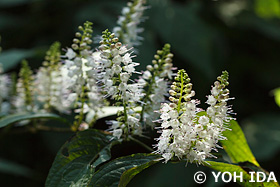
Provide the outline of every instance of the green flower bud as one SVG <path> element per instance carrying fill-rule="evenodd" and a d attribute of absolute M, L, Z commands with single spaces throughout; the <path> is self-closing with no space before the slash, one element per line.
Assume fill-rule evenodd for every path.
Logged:
<path fill-rule="evenodd" d="M 154 58 L 157 60 L 161 59 L 160 58 L 160 56 L 158 55 L 154 55 Z"/>

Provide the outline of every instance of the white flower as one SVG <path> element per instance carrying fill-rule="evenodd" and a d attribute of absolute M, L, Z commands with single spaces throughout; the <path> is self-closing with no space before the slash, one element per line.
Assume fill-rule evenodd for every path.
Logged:
<path fill-rule="evenodd" d="M 139 28 L 139 24 L 141 23 L 143 19 L 142 17 L 143 13 L 146 8 L 144 5 L 145 4 L 145 0 L 137 0 L 133 2 L 134 3 L 129 2 L 126 7 L 123 8 L 122 12 L 122 16 L 119 16 L 117 23 L 118 25 L 113 30 L 117 37 L 121 37 L 121 41 L 130 48 L 131 47 L 136 46 L 140 44 L 140 40 L 142 40 L 142 37 L 138 36 L 143 30 L 142 28 Z"/>
<path fill-rule="evenodd" d="M 213 95 L 209 95 L 211 96 L 208 96 L 208 99 L 206 103 L 212 106 L 216 104 L 216 100 L 217 101 Z"/>
<path fill-rule="evenodd" d="M 106 93 L 106 97 L 111 97 L 112 99 L 116 99 L 124 106 L 124 110 L 122 114 L 123 120 L 119 123 L 117 127 L 111 127 L 109 130 L 113 128 L 113 135 L 119 137 L 126 137 L 129 135 L 141 135 L 142 131 L 142 127 L 139 120 L 138 114 L 133 110 L 137 105 L 143 95 L 142 90 L 142 85 L 131 81 L 130 78 L 135 71 L 135 67 L 139 64 L 132 61 L 133 57 L 127 48 L 120 43 L 117 38 L 115 38 L 114 34 L 107 31 L 105 31 L 106 35 L 103 35 L 104 39 L 100 42 L 105 44 L 101 44 L 100 48 L 100 55 L 101 59 L 99 61 L 100 67 L 100 71 L 98 75 L 98 79 L 102 85 L 101 87 L 102 91 Z M 115 133 L 115 129 L 122 129 L 122 134 L 119 130 Z M 107 39 L 111 37 L 111 40 Z M 111 45 L 106 45 L 109 43 Z"/>
<path fill-rule="evenodd" d="M 45 67 L 41 67 L 35 76 L 35 82 L 34 82 L 36 89 L 35 88 L 35 93 L 37 96 L 38 101 L 45 105 L 44 108 L 48 110 L 51 108 L 53 108 L 63 113 L 69 113 L 71 108 L 72 108 L 77 97 L 77 93 L 72 93 L 69 88 L 74 86 L 75 82 L 73 82 L 71 78 L 68 76 L 69 72 L 67 66 L 65 65 L 60 65 L 56 68 L 58 69 L 53 69 L 52 72 L 48 72 L 50 71 Z"/>
<path fill-rule="evenodd" d="M 147 79 L 151 78 L 152 75 L 150 71 L 145 71 L 143 74 L 143 79 Z"/>
<path fill-rule="evenodd" d="M 207 125 L 209 122 L 209 118 L 206 116 L 201 116 L 198 121 L 199 123 L 203 125 Z"/>
<path fill-rule="evenodd" d="M 148 90 L 146 96 L 142 100 L 143 104 L 142 108 L 143 108 L 141 115 L 141 119 L 148 127 L 149 125 L 152 129 L 155 125 L 155 121 L 159 118 L 159 114 L 155 111 L 159 110 L 161 106 L 161 103 L 165 102 L 166 98 L 169 79 L 172 79 L 171 75 L 173 74 L 172 69 L 173 71 L 172 64 L 172 59 L 170 59 L 174 56 L 170 53 L 170 44 L 165 44 L 162 50 L 158 50 L 155 56 L 155 60 L 153 60 L 153 66 L 149 65 L 145 68 L 147 69 L 139 79 L 138 82 L 140 84 L 144 87 L 143 92 L 147 92 L 145 91 Z"/>
<path fill-rule="evenodd" d="M 0 63 L 0 95 L 0 114 L 7 114 L 10 110 L 10 103 L 6 101 L 9 101 L 9 96 L 11 89 L 11 81 L 9 76 L 5 74 L 1 73 L 3 72 L 2 68 L 2 64 Z"/>
<path fill-rule="evenodd" d="M 231 118 L 227 114 L 230 108 L 226 106 L 229 91 L 224 89 L 227 82 L 227 74 L 223 72 L 223 75 L 218 79 L 222 82 L 215 82 L 215 89 L 212 88 L 211 92 L 213 95 L 208 96 L 208 99 L 206 103 L 210 105 L 207 109 L 205 115 L 198 115 L 198 111 L 202 110 L 196 107 L 199 102 L 190 98 L 194 96 L 194 92 L 189 91 L 190 86 L 189 82 L 185 83 L 189 86 L 178 87 L 174 85 L 183 85 L 177 82 L 173 83 L 171 94 L 174 96 L 170 100 L 176 103 L 179 102 L 177 105 L 173 103 L 163 103 L 160 110 L 161 134 L 158 140 L 156 152 L 162 155 L 166 162 L 175 156 L 179 158 L 179 159 L 186 158 L 188 162 L 195 162 L 201 165 L 207 157 L 214 157 L 211 153 L 212 149 L 217 151 L 218 146 L 217 144 L 219 140 L 223 140 L 227 139 L 221 133 L 226 130 L 225 124 L 227 124 Z M 187 80 L 188 76 L 181 70 L 180 70 L 175 80 Z M 180 90 L 186 87 L 188 91 L 181 93 L 179 97 L 176 90 Z M 185 102 L 180 103 L 176 98 L 186 98 Z"/>
<path fill-rule="evenodd" d="M 168 113 L 165 113 L 161 114 L 160 118 L 163 120 L 167 120 L 170 119 L 170 115 Z"/>
<path fill-rule="evenodd" d="M 119 140 L 120 138 L 121 137 L 123 132 L 122 129 L 117 129 L 113 130 L 113 136 L 117 137 Z"/>
<path fill-rule="evenodd" d="M 69 59 L 71 60 L 72 59 L 76 57 L 76 53 L 70 48 L 68 48 L 66 53 L 65 56 Z"/>
<path fill-rule="evenodd" d="M 130 77 L 129 73 L 123 72 L 125 73 L 120 73 L 120 78 L 122 82 L 127 83 Z"/>

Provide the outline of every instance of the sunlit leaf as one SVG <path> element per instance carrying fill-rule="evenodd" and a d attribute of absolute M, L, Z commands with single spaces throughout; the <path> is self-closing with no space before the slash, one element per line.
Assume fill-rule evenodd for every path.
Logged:
<path fill-rule="evenodd" d="M 275 101 L 278 106 L 280 107 L 280 88 L 278 88 L 274 90 Z"/>
<path fill-rule="evenodd" d="M 269 18 L 276 17 L 280 18 L 280 4 L 279 0 L 255 0 L 255 11 L 258 16 L 265 18 Z"/>
<path fill-rule="evenodd" d="M 248 172 L 256 172 L 260 171 L 265 172 L 262 168 L 259 168 L 259 167 L 249 163 L 246 165 L 243 164 L 243 166 L 241 165 L 224 163 L 220 162 L 208 161 L 206 162 L 210 165 L 205 165 L 208 167 L 221 172 L 228 172 L 233 176 L 232 180 L 236 179 L 236 183 L 237 181 L 241 186 L 248 187 L 262 186 L 269 187 L 279 187 L 279 184 L 276 182 L 268 181 L 270 182 L 264 181 L 266 182 L 252 182 L 257 180 L 255 175 L 252 175 Z M 241 180 L 240 177 L 233 177 L 236 176 L 242 176 L 242 181 L 239 180 Z M 214 174 L 217 176 L 217 173 Z M 221 181 L 221 177 L 220 175 L 220 179 Z"/>
<path fill-rule="evenodd" d="M 243 132 L 242 130 L 236 121 L 232 120 L 230 123 L 230 127 L 231 131 L 228 130 L 223 132 L 223 135 L 228 139 L 221 141 L 221 142 L 224 149 L 227 153 L 231 159 L 233 163 L 245 162 L 247 161 L 259 166 L 259 165 L 250 149 Z"/>
<path fill-rule="evenodd" d="M 241 166 L 226 163 L 220 162 L 209 161 L 207 162 L 209 165 L 206 164 L 206 166 L 215 170 L 222 172 L 229 172 L 233 175 L 234 175 L 234 171 L 237 175 L 240 175 L 240 173 L 244 173 L 242 174 L 243 178 L 243 182 L 240 182 L 240 177 L 239 179 L 238 177 L 236 182 L 240 183 L 242 186 L 251 187 L 251 186 L 254 187 L 255 185 L 255 183 L 250 183 L 251 176 L 244 170 L 240 167 Z"/>

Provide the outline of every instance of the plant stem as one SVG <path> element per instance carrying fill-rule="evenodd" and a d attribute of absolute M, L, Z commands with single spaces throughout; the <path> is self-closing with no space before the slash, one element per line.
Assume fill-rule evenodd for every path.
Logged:
<path fill-rule="evenodd" d="M 140 145 L 149 151 L 153 152 L 154 150 L 150 147 L 142 142 L 130 136 L 129 139 Z"/>
<path fill-rule="evenodd" d="M 48 131 L 63 132 L 74 132 L 69 128 L 65 128 L 55 127 L 51 127 L 42 125 L 38 125 L 34 128 L 37 130 Z"/>
<path fill-rule="evenodd" d="M 183 77 L 183 73 L 181 73 L 181 84 L 180 97 L 178 103 L 177 109 L 178 113 L 179 113 L 181 109 L 181 105 L 183 92 L 184 84 Z"/>

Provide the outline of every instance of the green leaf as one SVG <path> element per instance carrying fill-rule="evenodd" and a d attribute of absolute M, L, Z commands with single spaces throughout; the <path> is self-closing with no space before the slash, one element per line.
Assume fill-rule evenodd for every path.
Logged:
<path fill-rule="evenodd" d="M 273 91 L 274 92 L 275 100 L 276 104 L 280 107 L 280 88 L 278 88 Z"/>
<path fill-rule="evenodd" d="M 158 160 L 153 160 L 148 162 L 147 162 L 141 165 L 136 166 L 129 169 L 125 171 L 122 175 L 119 183 L 119 187 L 123 187 L 127 186 L 127 185 L 132 179 L 132 178 L 145 169 L 149 167 L 154 164 L 158 163 Z"/>
<path fill-rule="evenodd" d="M 263 18 L 271 18 L 275 17 L 280 18 L 280 4 L 279 0 L 255 0 L 255 11 L 257 15 Z"/>
<path fill-rule="evenodd" d="M 7 116 L 4 117 L 0 119 L 0 128 L 1 128 L 14 123 L 17 122 L 25 120 L 38 119 L 52 119 L 59 120 L 65 122 L 67 121 L 63 118 L 55 114 L 49 113 L 21 113 L 19 114 L 15 114 Z"/>
<path fill-rule="evenodd" d="M 11 69 L 18 64 L 24 59 L 34 55 L 34 50 L 30 50 L 16 49 L 10 49 L 12 50 L 7 50 L 2 52 L 0 55 L 0 63 L 2 63 L 3 67 L 3 68 L 5 72 Z"/>
<path fill-rule="evenodd" d="M 246 162 L 250 162 L 256 165 L 256 166 L 260 166 L 259 165 L 251 151 L 248 144 L 247 143 L 246 139 L 242 130 L 236 121 L 232 120 L 230 122 L 230 127 L 231 131 L 227 130 L 228 131 L 224 131 L 223 135 L 228 139 L 226 140 L 221 141 L 223 147 L 231 159 L 233 163 Z"/>
<path fill-rule="evenodd" d="M 13 14 L 13 15 L 6 13 L 0 13 L 0 28 L 3 29 L 9 29 L 13 26 L 15 25 L 13 24 L 17 22 L 18 23 L 21 21 L 19 17 L 18 17 Z"/>
<path fill-rule="evenodd" d="M 262 186 L 269 187 L 279 187 L 279 184 L 275 182 L 248 182 L 251 181 L 256 181 L 256 176 L 253 175 L 253 179 L 251 176 L 252 175 L 247 172 L 253 171 L 256 172 L 260 171 L 262 172 L 266 172 L 261 168 L 253 164 L 248 162 L 244 163 L 240 163 L 239 165 L 230 164 L 221 162 L 208 161 L 206 162 L 210 165 L 205 165 L 208 167 L 221 172 L 230 172 L 234 177 L 235 173 L 239 177 L 241 172 L 243 177 L 243 182 L 240 182 L 240 178 L 237 177 L 237 182 L 243 186 L 248 187 Z"/>
<path fill-rule="evenodd" d="M 221 37 L 218 33 L 203 20 L 199 15 L 199 13 L 202 9 L 202 3 L 199 1 L 192 1 L 181 5 L 168 1 L 164 4 L 162 1 L 158 1 L 158 4 L 153 6 L 154 13 L 151 17 L 151 21 L 155 23 L 152 25 L 159 34 L 160 38 L 167 40 L 172 46 L 172 50 L 176 51 L 178 55 L 187 60 L 187 62 L 201 71 L 205 75 L 209 77 L 213 77 L 214 75 L 213 59 L 212 50 L 213 44 L 216 42 L 217 36 Z M 216 48 L 220 46 L 215 45 Z"/>
<path fill-rule="evenodd" d="M 208 167 L 215 170 L 222 172 L 230 172 L 233 176 L 235 171 L 238 176 L 239 176 L 240 172 L 244 173 L 243 174 L 243 182 L 240 182 L 240 178 L 237 178 L 237 182 L 241 184 L 243 186 L 249 187 L 253 186 L 252 187 L 256 186 L 256 183 L 250 183 L 251 176 L 244 170 L 238 165 L 235 165 L 226 163 L 210 161 L 208 161 L 206 162 L 210 165 L 205 165 Z"/>
<path fill-rule="evenodd" d="M 15 175 L 27 177 L 32 177 L 34 174 L 32 170 L 26 167 L 16 163 L 10 161 L 5 159 L 0 159 L 0 172 L 2 173 Z"/>
<path fill-rule="evenodd" d="M 137 174 L 144 169 L 148 167 L 153 164 L 157 163 L 159 160 L 159 156 L 160 155 L 139 153 L 139 154 L 132 155 L 119 158 L 112 161 L 106 164 L 99 169 L 93 176 L 90 183 L 90 186 L 98 186 L 102 187 L 109 186 L 111 187 L 118 186 L 122 187 L 127 185 L 130 180 Z"/>
<path fill-rule="evenodd" d="M 88 183 L 94 172 L 96 167 L 100 164 L 107 161 L 111 158 L 110 150 L 113 144 L 118 143 L 114 140 L 113 136 L 105 134 L 100 131 L 91 129 L 86 131 L 78 132 L 75 136 L 62 146 L 57 155 L 49 172 L 46 182 L 46 187 L 53 187 L 60 186 L 58 187 L 80 186 L 87 186 Z"/>
<path fill-rule="evenodd" d="M 244 128 L 244 133 L 246 136 L 252 150 L 256 158 L 260 161 L 268 161 L 272 159 L 272 158 L 276 158 L 280 148 L 280 114 L 279 112 L 275 113 L 262 113 L 251 116 L 244 120 L 243 120 L 242 124 Z"/>
<path fill-rule="evenodd" d="M 0 6 L 3 7 L 9 7 L 18 6 L 26 4 L 33 3 L 36 1 L 42 1 L 40 0 L 1 0 L 0 2 Z"/>

